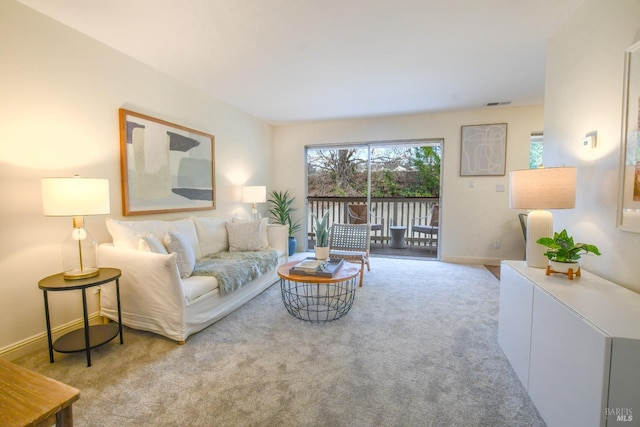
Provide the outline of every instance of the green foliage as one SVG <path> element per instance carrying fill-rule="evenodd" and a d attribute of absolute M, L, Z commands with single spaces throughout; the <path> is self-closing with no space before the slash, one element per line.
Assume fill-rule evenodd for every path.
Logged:
<path fill-rule="evenodd" d="M 596 255 L 601 255 L 597 247 L 591 244 L 579 243 L 574 243 L 573 238 L 568 235 L 566 230 L 563 230 L 559 233 L 555 232 L 553 238 L 547 237 L 542 237 L 535 242 L 549 248 L 544 254 L 550 260 L 560 262 L 574 262 L 581 258 L 581 252 L 588 253 L 592 253 Z"/>
<path fill-rule="evenodd" d="M 439 146 L 424 146 L 414 148 L 413 153 L 414 157 L 413 162 L 415 166 L 421 174 L 423 183 L 418 192 L 420 196 L 431 197 L 435 197 L 439 196 L 440 186 L 441 158 L 441 150 Z"/>
<path fill-rule="evenodd" d="M 317 247 L 328 247 L 329 232 L 329 228 L 328 219 L 329 210 L 327 210 L 320 219 L 313 214 L 312 215 L 314 222 L 313 228 L 315 233 L 316 243 Z"/>
<path fill-rule="evenodd" d="M 301 226 L 298 220 L 294 221 L 292 219 L 292 214 L 298 209 L 293 206 L 296 197 L 291 197 L 287 191 L 281 192 L 274 190 L 270 193 L 270 197 L 268 200 L 269 212 L 275 224 L 288 225 L 289 229 L 289 237 L 293 236 L 294 233 L 300 230 Z"/>
<path fill-rule="evenodd" d="M 388 170 L 384 170 L 381 175 L 379 181 L 377 181 L 376 190 L 380 192 L 388 197 L 399 196 L 399 191 L 400 189 L 395 179 L 394 173 Z"/>
<path fill-rule="evenodd" d="M 539 168 L 543 163 L 543 142 L 530 142 L 530 153 L 529 168 L 534 169 Z"/>

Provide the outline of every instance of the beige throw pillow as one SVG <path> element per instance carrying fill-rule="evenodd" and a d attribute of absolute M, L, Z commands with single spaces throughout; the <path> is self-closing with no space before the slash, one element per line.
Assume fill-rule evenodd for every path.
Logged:
<path fill-rule="evenodd" d="M 263 243 L 262 249 L 265 249 L 269 247 L 268 228 L 269 218 L 265 217 L 260 220 L 261 228 L 261 235 Z M 232 221 L 235 225 L 237 223 L 241 223 L 256 222 L 249 220 L 244 220 L 233 216 Z"/>
<path fill-rule="evenodd" d="M 262 235 L 262 223 L 257 221 L 248 222 L 228 223 L 226 224 L 229 243 L 229 252 L 256 251 L 263 249 L 265 247 Z"/>

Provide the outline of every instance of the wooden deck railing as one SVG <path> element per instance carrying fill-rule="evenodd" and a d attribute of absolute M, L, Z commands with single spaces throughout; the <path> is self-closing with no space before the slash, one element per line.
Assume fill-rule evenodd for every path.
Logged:
<path fill-rule="evenodd" d="M 421 224 L 428 224 L 433 206 L 439 202 L 439 198 L 416 197 L 412 198 L 388 197 L 372 197 L 370 209 L 371 217 L 371 223 L 383 224 L 382 232 L 373 232 L 371 238 L 373 243 L 387 243 L 390 239 L 389 226 L 403 226 L 407 227 L 406 241 L 417 245 L 426 243 L 425 235 L 420 236 L 416 235 L 413 243 L 410 229 L 413 218 L 426 217 Z M 353 204 L 366 204 L 366 197 L 307 197 L 308 203 L 307 233 L 312 246 L 314 237 L 312 215 L 320 216 L 329 209 L 329 222 L 348 223 L 348 205 Z"/>

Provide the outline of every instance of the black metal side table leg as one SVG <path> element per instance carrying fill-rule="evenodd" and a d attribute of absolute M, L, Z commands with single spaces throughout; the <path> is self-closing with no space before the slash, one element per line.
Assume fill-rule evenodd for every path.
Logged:
<path fill-rule="evenodd" d="M 49 310 L 47 291 L 43 290 L 44 301 L 47 332 L 48 344 L 49 355 L 50 363 L 54 363 L 53 346 L 50 321 Z"/>
<path fill-rule="evenodd" d="M 87 367 L 91 367 L 90 344 L 90 340 L 89 336 L 90 336 L 88 316 L 87 304 L 86 295 L 86 290 L 84 287 L 82 290 L 83 307 L 84 325 L 85 344 L 86 348 Z"/>
<path fill-rule="evenodd" d="M 116 279 L 115 283 L 116 283 L 117 304 L 118 310 L 118 320 L 119 328 L 120 344 L 123 344 L 123 333 L 122 329 L 121 310 L 120 298 L 119 283 L 119 279 Z"/>

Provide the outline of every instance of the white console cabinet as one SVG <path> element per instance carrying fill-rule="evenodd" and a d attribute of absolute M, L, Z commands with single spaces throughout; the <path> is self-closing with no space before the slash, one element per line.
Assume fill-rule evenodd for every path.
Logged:
<path fill-rule="evenodd" d="M 634 292 L 584 271 L 572 280 L 561 274 L 545 275 L 545 270 L 527 267 L 525 261 L 503 261 L 501 267 L 500 304 L 498 341 L 518 377 L 549 427 L 640 426 L 640 295 Z"/>

